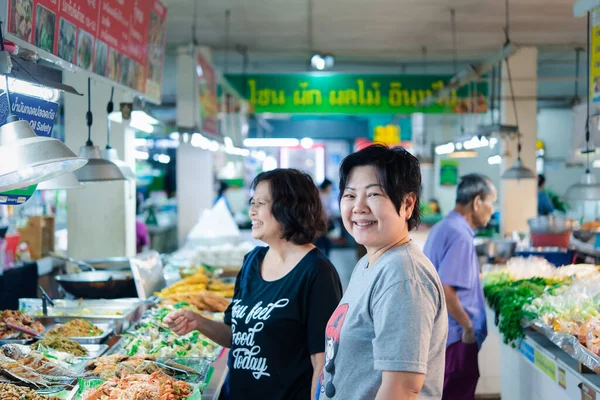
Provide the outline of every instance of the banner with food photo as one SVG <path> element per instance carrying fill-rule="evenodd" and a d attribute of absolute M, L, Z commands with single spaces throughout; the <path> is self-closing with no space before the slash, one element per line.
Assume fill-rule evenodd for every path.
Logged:
<path fill-rule="evenodd" d="M 160 102 L 165 48 L 165 29 L 167 9 L 160 0 L 94 0 L 7 0 L 7 38 L 22 46 L 40 50 L 40 56 L 68 68 L 68 63 L 132 89 L 154 102 Z"/>

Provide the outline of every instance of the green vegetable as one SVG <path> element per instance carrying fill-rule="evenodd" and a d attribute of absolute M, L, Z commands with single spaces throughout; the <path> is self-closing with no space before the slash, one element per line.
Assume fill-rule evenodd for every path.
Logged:
<path fill-rule="evenodd" d="M 191 343 L 196 344 L 198 341 L 200 333 L 197 331 L 193 331 L 191 336 L 190 339 Z"/>
<path fill-rule="evenodd" d="M 128 352 L 127 354 L 128 356 L 132 356 L 136 354 L 140 345 L 142 344 L 141 340 L 138 339 L 132 346 Z"/>
<path fill-rule="evenodd" d="M 177 351 L 176 353 L 178 357 L 185 357 L 187 355 L 188 351 Z"/>
<path fill-rule="evenodd" d="M 530 304 L 545 292 L 552 292 L 565 283 L 542 278 L 534 278 L 526 280 L 510 281 L 507 275 L 494 275 L 488 279 L 484 279 L 484 293 L 490 307 L 495 313 L 495 322 L 503 336 L 504 343 L 516 347 L 516 342 L 524 338 L 524 334 L 522 324 L 523 320 L 535 318 L 537 314 L 530 312 L 526 306 Z"/>
<path fill-rule="evenodd" d="M 149 354 L 153 354 L 157 353 L 160 349 L 164 348 L 166 345 L 165 343 L 161 343 L 156 347 L 154 348 L 149 351 Z"/>
<path fill-rule="evenodd" d="M 180 309 L 184 307 L 190 306 L 189 303 L 185 302 L 179 302 L 175 304 L 172 306 L 176 309 Z"/>

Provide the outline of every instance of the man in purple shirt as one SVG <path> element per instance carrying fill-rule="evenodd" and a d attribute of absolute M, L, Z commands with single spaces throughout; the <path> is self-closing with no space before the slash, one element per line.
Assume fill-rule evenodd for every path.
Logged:
<path fill-rule="evenodd" d="M 488 177 L 476 174 L 471 174 L 462 177 L 457 189 L 456 208 L 430 230 L 423 252 L 432 262 L 439 274 L 445 294 L 449 316 L 449 327 L 446 354 L 443 400 L 465 400 L 474 399 L 479 374 L 478 363 L 478 352 L 487 335 L 485 304 L 476 252 L 474 244 L 474 229 L 487 225 L 494 211 L 494 204 L 497 199 L 497 190 Z"/>

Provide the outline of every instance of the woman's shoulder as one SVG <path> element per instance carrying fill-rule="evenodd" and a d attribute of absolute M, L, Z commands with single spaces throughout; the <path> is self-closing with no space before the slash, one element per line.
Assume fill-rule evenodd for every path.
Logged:
<path fill-rule="evenodd" d="M 384 264 L 381 269 L 381 273 L 385 278 L 386 281 L 390 282 L 394 281 L 399 282 L 409 280 L 413 280 L 421 283 L 432 284 L 437 287 L 439 282 L 437 271 L 431 262 L 417 245 L 412 242 L 391 250 L 385 255 Z"/>
<path fill-rule="evenodd" d="M 331 261 L 317 248 L 312 248 L 314 249 L 310 250 L 301 262 L 302 263 L 301 268 L 297 269 L 298 271 L 302 271 L 305 276 L 312 277 L 322 275 L 326 275 L 337 276 L 337 271 Z"/>

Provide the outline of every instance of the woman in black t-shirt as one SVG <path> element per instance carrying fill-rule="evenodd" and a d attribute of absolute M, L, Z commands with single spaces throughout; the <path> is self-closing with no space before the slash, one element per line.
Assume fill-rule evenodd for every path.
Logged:
<path fill-rule="evenodd" d="M 229 368 L 227 395 L 220 398 L 231 399 L 307 400 L 314 397 L 316 385 L 324 363 L 324 348 L 323 337 L 327 322 L 341 299 L 342 290 L 339 276 L 331 263 L 312 243 L 319 234 L 326 230 L 319 193 L 310 176 L 294 169 L 278 169 L 257 175 L 252 185 L 254 194 L 251 200 L 252 237 L 267 243 L 270 247 L 258 247 L 246 255 L 243 265 L 236 281 L 233 301 L 225 313 L 224 322 L 215 322 L 188 310 L 175 311 L 164 319 L 173 331 L 181 335 L 197 329 L 216 342 L 230 349 L 228 364 Z"/>

